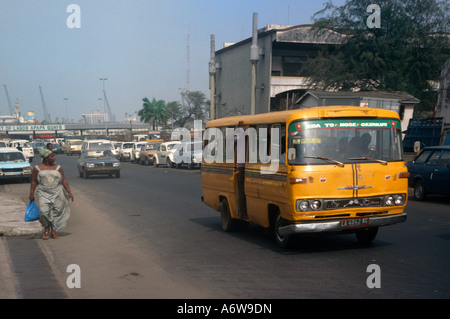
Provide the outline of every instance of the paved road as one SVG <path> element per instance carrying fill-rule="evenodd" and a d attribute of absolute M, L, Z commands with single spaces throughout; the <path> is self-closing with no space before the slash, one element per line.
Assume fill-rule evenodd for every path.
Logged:
<path fill-rule="evenodd" d="M 146 167 L 136 164 L 124 163 L 120 179 L 99 177 L 85 180 L 78 177 L 75 168 L 76 157 L 58 156 L 57 161 L 63 166 L 75 196 L 70 224 L 61 234 L 61 240 L 38 241 L 56 278 L 69 298 L 264 298 L 286 299 L 307 298 L 450 298 L 450 200 L 438 197 L 425 203 L 410 200 L 407 209 L 409 215 L 407 223 L 382 228 L 372 246 L 364 248 L 358 245 L 354 235 L 302 238 L 292 250 L 278 249 L 262 228 L 253 225 L 244 233 L 225 233 L 221 231 L 219 215 L 201 203 L 200 171 Z M 68 289 L 65 285 L 68 274 L 66 270 L 69 264 L 78 264 L 81 268 L 82 288 Z M 381 288 L 368 288 L 367 279 L 370 274 L 367 269 L 372 264 L 379 265 L 381 273 Z M 10 185 L 14 192 L 25 192 L 26 184 Z"/>

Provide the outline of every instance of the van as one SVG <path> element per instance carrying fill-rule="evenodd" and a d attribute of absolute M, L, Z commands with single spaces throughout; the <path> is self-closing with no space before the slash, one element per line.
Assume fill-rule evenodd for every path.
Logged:
<path fill-rule="evenodd" d="M 374 240 L 379 227 L 406 221 L 407 215 L 405 211 L 408 195 L 408 172 L 403 156 L 401 124 L 398 113 L 382 109 L 348 106 L 329 106 L 223 118 L 209 121 L 205 126 L 203 158 L 201 173 L 202 199 L 205 204 L 220 213 L 223 231 L 237 230 L 250 222 L 271 230 L 278 246 L 286 247 L 292 244 L 292 237 L 305 234 L 354 233 L 360 243 L 367 244 Z"/>
<path fill-rule="evenodd" d="M 33 147 L 30 141 L 21 139 L 13 139 L 8 142 L 8 146 L 11 147 L 21 150 L 24 154 L 26 158 L 30 163 L 33 161 L 34 155 Z"/>

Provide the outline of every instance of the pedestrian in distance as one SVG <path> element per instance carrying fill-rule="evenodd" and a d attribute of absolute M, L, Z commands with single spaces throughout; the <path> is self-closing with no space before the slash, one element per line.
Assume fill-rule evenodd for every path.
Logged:
<path fill-rule="evenodd" d="M 36 202 L 39 208 L 40 214 L 39 221 L 44 227 L 43 239 L 48 239 L 50 235 L 54 239 L 58 238 L 56 231 L 65 227 L 70 215 L 69 198 L 73 203 L 74 198 L 68 184 L 61 167 L 55 163 L 55 156 L 50 149 L 41 149 L 39 153 L 42 159 L 42 163 L 36 165 L 33 169 L 29 200 L 34 201 L 36 192 Z"/>
<path fill-rule="evenodd" d="M 47 149 L 53 151 L 53 144 L 51 143 L 47 143 L 46 146 Z"/>

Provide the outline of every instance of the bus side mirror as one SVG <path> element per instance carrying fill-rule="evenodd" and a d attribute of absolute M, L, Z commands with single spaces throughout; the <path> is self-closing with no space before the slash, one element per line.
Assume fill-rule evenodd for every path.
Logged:
<path fill-rule="evenodd" d="M 288 151 L 288 163 L 291 165 L 293 165 L 296 157 L 296 149 L 294 148 L 289 148 Z"/>

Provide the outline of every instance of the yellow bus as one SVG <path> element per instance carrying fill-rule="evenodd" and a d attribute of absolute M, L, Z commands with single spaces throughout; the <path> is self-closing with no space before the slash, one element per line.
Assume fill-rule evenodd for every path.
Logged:
<path fill-rule="evenodd" d="M 389 110 L 350 106 L 330 106 L 224 118 L 209 121 L 205 127 L 203 158 L 201 171 L 202 201 L 208 206 L 221 213 L 222 228 L 226 231 L 236 230 L 251 222 L 273 230 L 275 242 L 281 247 L 286 247 L 292 243 L 293 236 L 300 234 L 325 233 L 355 233 L 359 242 L 366 244 L 372 242 L 376 235 L 379 227 L 406 221 L 407 216 L 404 210 L 407 202 L 408 172 L 403 157 L 401 125 L 398 113 Z"/>

